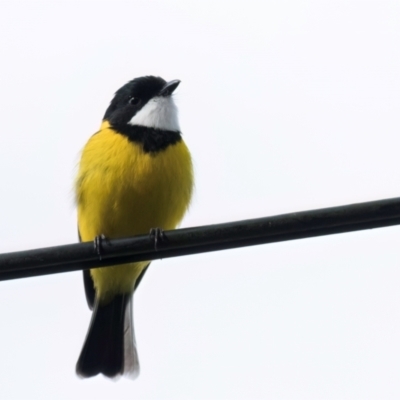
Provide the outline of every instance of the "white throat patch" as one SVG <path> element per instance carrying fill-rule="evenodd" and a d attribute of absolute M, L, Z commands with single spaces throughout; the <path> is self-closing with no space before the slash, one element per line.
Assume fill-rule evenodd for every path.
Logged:
<path fill-rule="evenodd" d="M 131 125 L 138 125 L 163 130 L 180 131 L 178 119 L 178 110 L 171 96 L 163 97 L 159 96 L 151 99 L 128 123 Z"/>

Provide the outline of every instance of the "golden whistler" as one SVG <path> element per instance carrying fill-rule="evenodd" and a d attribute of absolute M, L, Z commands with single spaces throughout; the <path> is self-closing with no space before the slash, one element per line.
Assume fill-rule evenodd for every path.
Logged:
<path fill-rule="evenodd" d="M 156 228 L 154 235 L 162 237 L 162 230 L 174 229 L 181 221 L 190 203 L 193 185 L 193 173 L 190 153 L 182 138 L 178 120 L 177 108 L 171 95 L 181 82 L 177 80 L 167 82 L 160 77 L 146 76 L 131 81 L 118 90 L 106 111 L 99 131 L 92 136 L 84 147 L 75 184 L 80 241 L 95 241 L 101 254 L 101 241 L 105 238 L 117 238 L 149 233 L 151 229 Z M 78 375 L 82 377 L 90 377 L 101 373 L 109 377 L 116 377 L 123 374 L 134 378 L 140 372 L 133 329 L 132 302 L 133 294 L 149 265 L 148 261 L 83 271 L 87 303 L 93 312 L 89 328 L 76 368 Z"/>

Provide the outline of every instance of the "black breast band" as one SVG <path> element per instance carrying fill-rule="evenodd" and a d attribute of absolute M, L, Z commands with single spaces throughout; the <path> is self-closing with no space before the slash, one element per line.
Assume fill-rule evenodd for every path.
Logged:
<path fill-rule="evenodd" d="M 155 153 L 166 149 L 168 146 L 173 145 L 181 141 L 181 133 L 177 131 L 164 130 L 136 125 L 129 125 L 126 124 L 122 125 L 112 125 L 112 127 L 116 132 L 125 136 L 131 141 L 135 143 L 142 144 L 144 152 L 149 153 Z"/>

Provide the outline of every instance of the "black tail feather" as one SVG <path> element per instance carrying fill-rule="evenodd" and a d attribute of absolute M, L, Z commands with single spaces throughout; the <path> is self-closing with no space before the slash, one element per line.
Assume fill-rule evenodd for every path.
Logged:
<path fill-rule="evenodd" d="M 76 371 L 79 376 L 84 377 L 91 377 L 101 373 L 108 377 L 116 377 L 126 372 L 134 375 L 135 371 L 125 371 L 125 366 L 134 366 L 138 368 L 137 356 L 133 336 L 131 301 L 132 294 L 123 294 L 114 297 L 110 303 L 102 305 L 96 300 L 88 333 L 82 350 L 76 366 Z M 128 333 L 126 326 L 130 328 Z M 129 339 L 125 336 L 130 335 Z"/>

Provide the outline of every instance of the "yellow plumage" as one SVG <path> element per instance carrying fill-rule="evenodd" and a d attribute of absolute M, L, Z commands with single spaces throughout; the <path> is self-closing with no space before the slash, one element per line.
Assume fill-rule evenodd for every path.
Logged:
<path fill-rule="evenodd" d="M 179 79 L 168 82 L 159 77 L 147 76 L 131 80 L 116 92 L 104 115 L 100 130 L 91 137 L 83 149 L 75 186 L 80 240 L 91 241 L 102 235 L 111 239 L 150 233 L 152 227 L 170 231 L 179 224 L 189 206 L 193 185 L 193 174 L 190 153 L 182 139 L 175 104 L 171 95 L 179 84 Z M 132 308 L 133 295 L 150 261 L 144 261 L 103 268 L 98 268 L 83 272 L 84 285 L 88 304 L 93 313 L 86 338 L 76 365 L 76 373 L 82 377 L 91 377 L 100 373 L 112 378 L 122 375 L 136 377 L 139 372 L 139 363 L 134 334 Z M 101 247 L 95 239 L 99 252 Z"/>
<path fill-rule="evenodd" d="M 179 224 L 190 203 L 193 184 L 192 162 L 188 148 L 182 140 L 156 153 L 144 152 L 142 146 L 131 141 L 126 137 L 114 131 L 106 120 L 98 132 L 90 138 L 83 150 L 76 183 L 76 197 L 78 209 L 78 225 L 82 241 L 91 241 L 97 236 L 103 234 L 110 239 L 149 233 L 151 228 L 173 229 Z M 132 292 L 135 281 L 149 261 L 91 270 L 91 274 L 99 301 L 105 303 L 116 294 Z"/>

